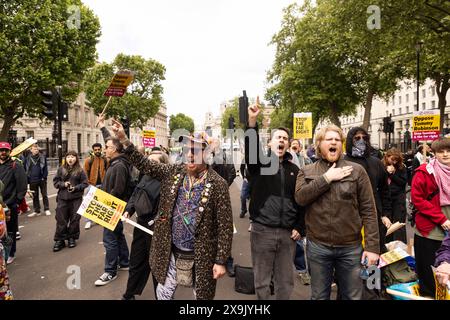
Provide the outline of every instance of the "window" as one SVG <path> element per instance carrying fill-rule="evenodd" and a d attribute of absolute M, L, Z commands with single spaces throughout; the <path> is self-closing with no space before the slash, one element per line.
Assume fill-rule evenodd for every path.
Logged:
<path fill-rule="evenodd" d="M 426 103 L 422 103 L 422 110 L 425 110 L 426 108 Z"/>
<path fill-rule="evenodd" d="M 388 110 L 386 110 L 386 116 L 389 116 Z"/>
<path fill-rule="evenodd" d="M 417 104 L 414 104 L 414 111 L 418 111 L 418 107 Z"/>
<path fill-rule="evenodd" d="M 402 126 L 403 122 L 401 119 L 399 122 L 399 127 L 397 128 L 402 129 Z"/>
<path fill-rule="evenodd" d="M 85 119 L 84 124 L 86 126 L 88 126 L 89 122 L 89 115 L 88 111 L 85 111 L 84 121 Z"/>
<path fill-rule="evenodd" d="M 431 86 L 430 88 L 431 96 L 435 96 L 435 92 L 436 92 L 435 86 Z"/>
<path fill-rule="evenodd" d="M 406 119 L 405 121 L 405 125 L 408 125 L 409 127 L 410 123 L 410 119 Z"/>
<path fill-rule="evenodd" d="M 34 138 L 34 131 L 26 131 L 26 135 L 27 139 L 30 138 Z"/>
<path fill-rule="evenodd" d="M 403 97 L 399 96 L 398 99 L 398 103 L 401 104 L 402 103 L 402 99 L 401 98 Z"/>
<path fill-rule="evenodd" d="M 406 94 L 406 103 L 410 102 L 409 101 L 409 94 Z"/>
<path fill-rule="evenodd" d="M 435 100 L 431 101 L 431 108 L 434 109 L 435 109 Z"/>
<path fill-rule="evenodd" d="M 96 134 L 96 138 L 95 142 L 98 143 L 99 141 L 99 136 L 100 135 Z"/>
<path fill-rule="evenodd" d="M 415 91 L 414 94 L 414 101 L 417 101 L 417 91 Z"/>
<path fill-rule="evenodd" d="M 406 106 L 406 113 L 409 113 L 409 106 Z"/>
<path fill-rule="evenodd" d="M 87 142 L 87 146 L 90 147 L 91 145 L 91 135 L 89 134 L 87 134 L 87 140 L 86 138 Z"/>
<path fill-rule="evenodd" d="M 402 108 L 399 108 L 398 111 L 399 111 L 398 114 L 402 114 Z"/>
<path fill-rule="evenodd" d="M 76 108 L 75 111 L 75 124 L 81 123 L 80 122 L 80 112 L 79 108 Z"/>
<path fill-rule="evenodd" d="M 426 91 L 424 88 L 422 91 L 422 98 L 426 98 Z"/>
<path fill-rule="evenodd" d="M 395 116 L 395 109 L 392 109 L 392 115 Z"/>

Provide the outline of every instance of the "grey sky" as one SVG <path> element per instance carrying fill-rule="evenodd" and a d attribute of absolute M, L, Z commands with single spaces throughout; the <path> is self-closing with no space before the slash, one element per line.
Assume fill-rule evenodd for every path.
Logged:
<path fill-rule="evenodd" d="M 217 114 L 221 102 L 241 94 L 244 88 L 251 98 L 259 94 L 262 99 L 266 86 L 266 71 L 270 69 L 274 58 L 275 46 L 268 46 L 273 35 L 279 30 L 282 17 L 282 9 L 295 1 L 291 0 L 131 0 L 124 1 L 113 0 L 83 0 L 99 17 L 102 28 L 102 36 L 97 47 L 100 61 L 111 62 L 118 53 L 136 54 L 159 61 L 166 67 L 166 79 L 163 83 L 165 100 L 169 115 L 181 112 L 193 117 L 197 125 L 203 124 L 205 112 L 211 111 Z"/>

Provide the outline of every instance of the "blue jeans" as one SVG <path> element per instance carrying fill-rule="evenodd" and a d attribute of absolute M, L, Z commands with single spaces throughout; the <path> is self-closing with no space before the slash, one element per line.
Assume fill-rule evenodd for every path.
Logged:
<path fill-rule="evenodd" d="M 249 199 L 250 195 L 250 190 L 248 182 L 245 180 L 243 180 L 240 196 L 241 204 L 241 213 L 246 213 L 247 211 L 247 199 Z"/>
<path fill-rule="evenodd" d="M 114 231 L 104 228 L 103 233 L 103 241 L 106 252 L 105 261 L 105 272 L 115 275 L 117 272 L 118 265 L 123 266 L 129 266 L 129 251 L 127 245 L 126 239 L 123 233 L 123 223 L 119 221 Z"/>
<path fill-rule="evenodd" d="M 352 246 L 340 247 L 331 247 L 307 240 L 307 255 L 311 279 L 311 300 L 329 300 L 330 298 L 333 275 L 335 275 L 339 288 L 342 300 L 362 300 L 363 282 L 359 275 L 360 273 L 362 251 L 362 247 L 360 244 Z"/>
<path fill-rule="evenodd" d="M 301 272 L 306 272 L 307 270 L 306 262 L 305 258 L 304 245 L 303 239 L 296 241 L 296 251 L 294 261 L 294 263 L 296 271 Z"/>

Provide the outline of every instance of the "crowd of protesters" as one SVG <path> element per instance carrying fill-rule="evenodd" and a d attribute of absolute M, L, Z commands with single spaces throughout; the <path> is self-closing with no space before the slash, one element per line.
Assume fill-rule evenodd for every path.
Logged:
<path fill-rule="evenodd" d="M 410 200 L 416 209 L 413 222 L 415 260 L 421 295 L 433 298 L 435 290 L 434 276 L 430 266 L 437 265 L 437 280 L 447 284 L 449 271 L 450 189 L 450 138 L 439 138 L 430 145 L 421 145 L 415 154 L 410 150 L 404 154 L 394 147 L 383 152 L 372 149 L 369 133 L 362 127 L 354 127 L 345 135 L 339 127 L 328 125 L 318 130 L 313 144 L 306 148 L 284 128 L 274 129 L 266 152 L 260 144 L 256 119 L 260 112 L 258 103 L 249 107 L 246 135 L 256 137 L 253 143 L 245 142 L 245 156 L 239 170 L 243 180 L 240 198 L 240 219 L 249 213 L 251 224 L 249 230 L 255 292 L 258 299 L 290 299 L 297 273 L 302 285 L 310 285 L 312 300 L 330 300 L 333 283 L 338 287 L 337 298 L 345 300 L 382 299 L 385 288 L 370 290 L 360 275 L 361 266 L 377 265 L 380 255 L 387 251 L 385 244 L 394 241 L 407 242 L 406 227 L 386 236 L 387 229 L 397 222 L 406 223 L 408 219 L 407 192 L 411 193 Z M 119 269 L 128 271 L 128 282 L 121 299 L 130 300 L 141 294 L 151 274 L 155 298 L 161 300 L 172 300 L 178 285 L 192 287 L 196 299 L 214 299 L 217 280 L 224 275 L 234 276 L 232 255 L 233 221 L 229 188 L 236 176 L 235 166 L 220 147 L 220 143 L 203 133 L 179 137 L 182 149 L 176 162 L 171 162 L 165 149 L 155 148 L 148 153 L 129 142 L 121 124 L 114 120 L 110 131 L 106 128 L 104 116 L 99 121 L 104 140 L 105 150 L 100 143 L 94 143 L 90 156 L 81 163 L 77 152 L 69 150 L 52 181 L 57 191 L 56 223 L 53 252 L 76 247 L 80 234 L 80 216 L 77 212 L 88 186 L 95 186 L 126 202 L 125 219 L 136 215 L 138 224 L 151 230 L 153 236 L 135 227 L 129 251 L 121 220 L 113 231 L 103 227 L 103 242 L 106 252 L 103 272 L 95 282 L 95 286 L 104 286 L 117 278 Z M 11 158 L 11 144 L 0 141 L 0 288 L 0 299 L 13 299 L 6 266 L 15 261 L 17 247 L 19 210 L 27 212 L 25 197 L 27 191 L 33 195 L 33 210 L 27 217 L 34 218 L 41 214 L 39 194 L 42 194 L 44 215 L 51 215 L 47 192 L 48 167 L 46 158 L 35 144 L 19 158 Z M 130 190 L 134 170 L 139 170 L 136 185 Z M 85 220 L 85 229 L 91 229 L 92 221 Z"/>

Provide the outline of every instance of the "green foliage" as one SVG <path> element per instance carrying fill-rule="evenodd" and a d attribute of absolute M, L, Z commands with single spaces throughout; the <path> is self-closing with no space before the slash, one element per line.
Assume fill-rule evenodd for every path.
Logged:
<path fill-rule="evenodd" d="M 39 116 L 44 107 L 40 105 L 41 97 L 38 92 L 45 89 L 50 89 L 56 86 L 63 86 L 64 98 L 71 99 L 76 95 L 76 84 L 83 74 L 85 70 L 94 64 L 97 56 L 95 47 L 100 35 L 100 24 L 98 19 L 90 9 L 83 5 L 80 0 L 10 0 L 0 2 L 0 116 L 5 120 L 0 136 L 4 140 L 10 127 L 26 113 L 30 116 Z M 72 14 L 68 9 L 70 5 L 77 5 L 80 10 L 80 28 L 70 28 L 67 22 Z"/>
<path fill-rule="evenodd" d="M 172 134 L 175 130 L 180 129 L 184 129 L 188 131 L 188 132 L 192 134 L 194 132 L 195 126 L 193 119 L 186 115 L 182 113 L 178 113 L 177 115 L 171 115 L 169 121 L 169 125 L 170 133 Z"/>
<path fill-rule="evenodd" d="M 108 117 L 122 117 L 125 115 L 129 116 L 131 126 L 141 128 L 145 126 L 146 122 L 158 112 L 159 108 L 163 102 L 162 95 L 163 89 L 160 82 L 165 79 L 165 67 L 160 63 L 152 59 L 147 60 L 140 56 L 130 56 L 119 53 L 111 64 L 105 63 L 101 63 L 94 66 L 86 75 L 84 79 L 84 90 L 96 113 L 102 112 L 104 106 L 107 102 L 109 97 L 103 95 L 105 91 L 108 87 L 115 73 L 120 70 L 130 70 L 134 72 L 134 81 L 128 86 L 128 90 L 123 97 L 113 97 L 105 112 Z"/>

